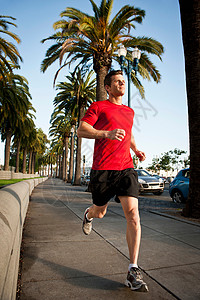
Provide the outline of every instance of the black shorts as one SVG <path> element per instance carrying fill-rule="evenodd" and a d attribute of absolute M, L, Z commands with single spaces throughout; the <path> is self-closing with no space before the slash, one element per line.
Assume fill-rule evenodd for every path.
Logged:
<path fill-rule="evenodd" d="M 102 206 L 108 203 L 109 200 L 116 195 L 117 196 L 131 196 L 137 198 L 138 196 L 138 176 L 136 171 L 132 168 L 129 168 L 121 171 L 113 170 L 91 170 L 90 177 L 90 186 L 92 194 L 93 203 L 98 206 Z"/>

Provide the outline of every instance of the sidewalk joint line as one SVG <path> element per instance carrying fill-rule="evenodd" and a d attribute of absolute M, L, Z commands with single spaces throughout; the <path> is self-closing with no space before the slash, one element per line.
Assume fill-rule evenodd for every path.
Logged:
<path fill-rule="evenodd" d="M 158 281 L 149 274 L 148 273 L 148 272 L 143 269 L 139 266 L 140 269 L 150 278 L 166 291 L 174 297 L 175 299 L 180 300 L 182 300 L 178 297 L 171 291 Z M 105 238 L 98 232 L 93 228 L 92 230 L 103 239 L 103 240 L 114 248 L 122 255 L 128 260 L 129 260 L 129 257 L 127 256 L 122 252 L 114 245 L 109 240 Z M 77 215 L 74 211 L 63 202 L 64 205 L 75 215 L 80 219 L 83 220 L 82 218 Z M 115 214 L 120 216 L 121 217 L 125 218 L 125 217 L 109 209 L 111 211 Z"/>

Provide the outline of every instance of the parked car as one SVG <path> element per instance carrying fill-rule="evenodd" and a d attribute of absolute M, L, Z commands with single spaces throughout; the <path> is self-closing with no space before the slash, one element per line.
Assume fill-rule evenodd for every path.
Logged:
<path fill-rule="evenodd" d="M 155 195 L 160 195 L 163 193 L 164 187 L 164 182 L 161 178 L 157 178 L 148 173 L 146 170 L 142 169 L 138 169 L 134 170 L 138 173 L 138 175 L 139 193 L 144 193 L 148 192 L 152 193 Z"/>
<path fill-rule="evenodd" d="M 166 177 L 161 176 L 154 174 L 151 176 L 157 177 L 155 178 L 162 179 L 164 182 L 165 184 L 167 181 Z"/>
<path fill-rule="evenodd" d="M 169 193 L 174 203 L 184 203 L 186 200 L 188 196 L 189 188 L 189 181 L 190 173 L 189 168 L 187 168 L 181 170 L 170 184 L 169 187 Z"/>

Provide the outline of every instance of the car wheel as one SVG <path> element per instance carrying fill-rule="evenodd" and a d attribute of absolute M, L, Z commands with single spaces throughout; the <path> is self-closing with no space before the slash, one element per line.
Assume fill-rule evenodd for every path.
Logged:
<path fill-rule="evenodd" d="M 160 195 L 164 192 L 163 191 L 159 191 L 157 192 L 153 192 L 154 195 Z"/>
<path fill-rule="evenodd" d="M 182 193 L 180 191 L 176 190 L 177 191 L 174 191 L 172 195 L 172 199 L 174 203 L 182 203 L 184 199 Z"/>

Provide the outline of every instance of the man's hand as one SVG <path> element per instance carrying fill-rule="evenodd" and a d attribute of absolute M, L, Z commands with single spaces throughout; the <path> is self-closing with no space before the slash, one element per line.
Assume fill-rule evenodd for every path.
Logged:
<path fill-rule="evenodd" d="M 144 161 L 146 158 L 146 156 L 144 152 L 137 150 L 136 149 L 135 153 L 137 157 L 138 157 L 140 161 Z"/>
<path fill-rule="evenodd" d="M 124 139 L 125 135 L 126 135 L 125 130 L 121 129 L 114 129 L 116 130 L 108 131 L 107 134 L 107 138 L 112 140 L 116 140 L 114 139 L 121 141 Z"/>

